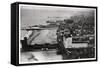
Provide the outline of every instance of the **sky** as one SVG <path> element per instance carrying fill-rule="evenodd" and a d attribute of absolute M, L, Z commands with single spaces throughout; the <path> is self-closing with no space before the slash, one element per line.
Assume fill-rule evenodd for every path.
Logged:
<path fill-rule="evenodd" d="M 72 16 L 76 15 L 89 13 L 91 11 L 95 9 L 87 8 L 83 8 L 69 7 L 61 7 L 53 6 L 55 7 L 50 6 L 46 6 L 32 5 L 20 5 L 20 19 L 21 27 L 26 27 L 36 25 L 42 24 L 40 25 L 46 25 L 47 24 L 46 21 L 49 20 L 59 20 L 57 19 L 61 20 L 70 18 Z"/>

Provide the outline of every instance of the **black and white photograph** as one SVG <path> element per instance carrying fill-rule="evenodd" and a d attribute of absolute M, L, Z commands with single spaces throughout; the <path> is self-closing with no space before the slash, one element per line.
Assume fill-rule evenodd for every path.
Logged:
<path fill-rule="evenodd" d="M 19 4 L 19 64 L 36 63 L 61 62 L 77 61 L 92 60 L 96 60 L 96 22 L 96 10 L 95 8 L 83 7 L 73 7 L 69 6 L 64 7 L 60 6 L 37 5 Z"/>

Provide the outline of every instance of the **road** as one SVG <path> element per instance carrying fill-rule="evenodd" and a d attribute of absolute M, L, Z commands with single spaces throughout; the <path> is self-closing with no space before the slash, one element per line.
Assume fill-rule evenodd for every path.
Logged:
<path fill-rule="evenodd" d="M 57 52 L 57 50 L 55 49 L 50 50 L 44 51 L 40 50 L 27 52 L 22 52 L 20 56 L 21 59 L 19 60 L 22 62 L 31 62 L 38 61 L 36 62 L 41 61 L 49 61 L 58 60 L 62 60 L 62 58 L 63 60 L 62 55 L 58 55 Z"/>

